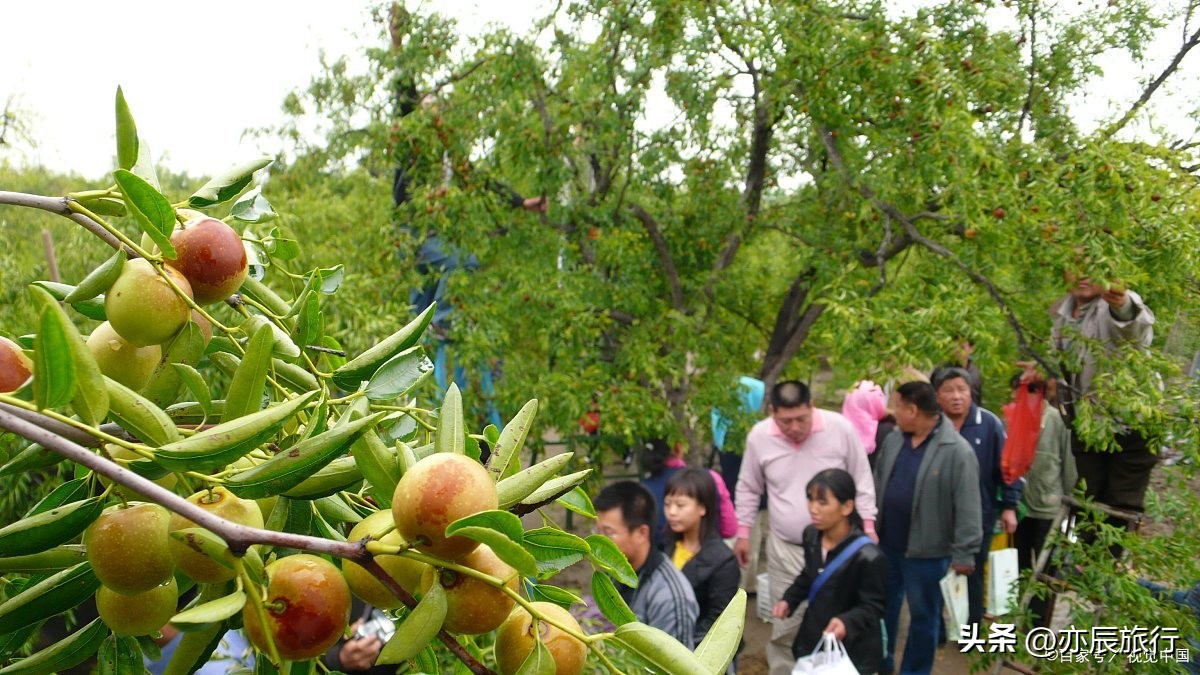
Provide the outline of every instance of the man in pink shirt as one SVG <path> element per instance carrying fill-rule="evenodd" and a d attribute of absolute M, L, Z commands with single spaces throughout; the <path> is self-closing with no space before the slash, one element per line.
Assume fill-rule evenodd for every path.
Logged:
<path fill-rule="evenodd" d="M 756 516 L 761 495 L 766 492 L 768 499 L 767 567 L 772 605 L 781 598 L 783 592 L 804 568 L 802 533 L 811 522 L 804 488 L 814 475 L 825 469 L 841 468 L 854 477 L 857 489 L 856 508 L 864 520 L 866 533 L 876 540 L 874 523 L 877 510 L 873 478 L 866 453 L 852 424 L 839 413 L 813 408 L 809 388 L 799 381 L 784 381 L 773 386 L 768 407 L 769 417 L 757 423 L 749 433 L 735 495 L 738 529 L 734 552 L 743 568 L 747 563 L 750 551 L 749 534 Z M 785 675 L 791 672 L 794 662 L 790 647 L 803 614 L 797 611 L 791 618 L 775 621 L 767 651 L 769 670 L 772 675 Z"/>

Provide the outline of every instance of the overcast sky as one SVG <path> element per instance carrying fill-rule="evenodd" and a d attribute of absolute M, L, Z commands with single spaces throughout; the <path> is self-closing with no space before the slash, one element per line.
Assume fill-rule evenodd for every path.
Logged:
<path fill-rule="evenodd" d="M 8 159 L 99 178 L 113 166 L 113 98 L 117 84 L 122 86 L 143 138 L 162 165 L 196 175 L 215 174 L 240 160 L 277 149 L 264 140 L 242 140 L 243 130 L 281 122 L 280 104 L 287 92 L 307 84 L 318 68 L 320 51 L 335 56 L 357 53 L 377 37 L 367 15 L 372 0 L 213 0 L 200 4 L 142 0 L 111 2 L 67 0 L 8 1 L 0 12 L 0 105 L 12 95 L 16 108 L 29 122 L 34 149 L 6 154 Z M 477 33 L 496 21 L 522 30 L 551 6 L 549 0 L 443 0 L 422 5 L 458 18 L 463 32 Z M 1114 92 L 1122 110 L 1140 91 L 1139 74 L 1115 60 L 1104 64 L 1110 75 L 1079 103 L 1078 116 L 1096 118 L 1109 112 L 1107 101 Z M 1177 113 L 1191 108 L 1184 100 L 1158 107 L 1178 133 L 1187 133 L 1192 123 Z M 1176 29 L 1151 50 L 1155 72 L 1172 56 L 1180 40 Z M 1176 81 L 1176 91 L 1189 88 Z"/>

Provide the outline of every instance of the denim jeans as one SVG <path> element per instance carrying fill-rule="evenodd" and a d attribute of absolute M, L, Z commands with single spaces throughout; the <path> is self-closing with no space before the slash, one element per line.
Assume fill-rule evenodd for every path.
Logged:
<path fill-rule="evenodd" d="M 908 558 L 901 552 L 881 547 L 888 560 L 887 601 L 885 620 L 887 642 L 883 672 L 894 673 L 894 658 L 901 606 L 907 596 L 909 607 L 910 622 L 900 669 L 901 675 L 929 674 L 933 668 L 939 632 L 942 628 L 942 609 L 943 605 L 940 582 L 949 568 L 950 558 L 924 559 Z"/>

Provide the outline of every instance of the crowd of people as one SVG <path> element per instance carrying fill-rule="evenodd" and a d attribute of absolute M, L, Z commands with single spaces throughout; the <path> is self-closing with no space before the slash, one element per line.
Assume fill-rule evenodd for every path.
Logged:
<path fill-rule="evenodd" d="M 731 501 L 724 494 L 729 476 L 684 466 L 678 448 L 663 461 L 654 457 L 642 485 L 627 480 L 605 486 L 595 501 L 601 528 L 628 556 L 643 583 L 625 596 L 638 619 L 663 629 L 686 644 L 697 644 L 745 580 L 737 567 L 746 568 L 760 545 L 765 547 L 766 566 L 773 621 L 766 656 L 771 674 L 791 673 L 797 659 L 812 653 L 830 633 L 841 642 L 859 673 L 930 673 L 945 635 L 941 581 L 949 574 L 967 577 L 968 625 L 984 621 L 984 570 L 995 533 L 1011 535 L 1022 570 L 1031 569 L 1066 496 L 1081 482 L 1084 494 L 1102 504 L 1127 511 L 1140 512 L 1156 455 L 1137 432 L 1117 420 L 1119 453 L 1091 447 L 1073 433 L 1074 403 L 1089 395 L 1099 362 L 1093 349 L 1116 350 L 1122 343 L 1149 346 L 1155 316 L 1135 292 L 1068 276 L 1069 293 L 1055 307 L 1054 345 L 1065 366 L 1065 378 L 1043 377 L 1028 364 L 1011 378 L 1011 393 L 1034 392 L 1042 399 L 1034 456 L 1021 477 L 1006 476 L 1002 463 L 1007 438 L 1004 420 L 982 405 L 982 381 L 968 340 L 952 362 L 886 391 L 871 381 L 858 382 L 846 395 L 841 413 L 816 407 L 806 384 L 788 380 L 773 385 L 766 400 L 767 415 L 747 433 Z M 1045 600 L 1035 598 L 1029 608 L 1034 626 L 1047 623 Z M 897 663 L 900 615 L 908 604 L 908 635 Z M 665 444 L 654 445 L 650 457 L 665 455 Z M 763 529 L 765 544 L 753 532 Z M 964 627 L 951 626 L 955 637 Z"/>

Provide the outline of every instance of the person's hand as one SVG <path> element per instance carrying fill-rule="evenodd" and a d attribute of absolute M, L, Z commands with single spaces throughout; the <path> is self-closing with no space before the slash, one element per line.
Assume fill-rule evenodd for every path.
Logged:
<path fill-rule="evenodd" d="M 543 196 L 538 197 L 532 197 L 524 199 L 521 207 L 527 211 L 545 213 L 548 211 L 548 199 Z"/>
<path fill-rule="evenodd" d="M 1004 532 L 1008 534 L 1012 534 L 1015 533 L 1017 526 L 1017 521 L 1016 512 L 1011 509 L 1002 510 L 1001 517 L 1001 525 Z"/>
<path fill-rule="evenodd" d="M 1022 369 L 1020 383 L 1028 383 L 1041 381 L 1041 376 L 1037 370 L 1037 363 L 1034 361 L 1018 361 L 1014 364 Z"/>
<path fill-rule="evenodd" d="M 772 616 L 777 619 L 784 619 L 788 617 L 790 613 L 790 607 L 786 600 L 780 600 L 772 607 Z"/>
<path fill-rule="evenodd" d="M 1128 297 L 1126 290 L 1123 285 L 1117 281 L 1112 281 L 1101 294 L 1101 298 L 1110 305 L 1112 309 L 1117 310 L 1121 309 L 1127 301 Z"/>
<path fill-rule="evenodd" d="M 974 565 L 952 564 L 951 567 L 954 572 L 962 576 L 970 576 L 974 571 Z"/>
<path fill-rule="evenodd" d="M 846 627 L 840 618 L 834 617 L 828 623 L 823 632 L 828 633 L 832 633 L 837 640 L 844 641 L 847 633 Z"/>
<path fill-rule="evenodd" d="M 748 538 L 737 538 L 733 547 L 733 551 L 740 567 L 745 568 L 749 562 L 750 547 Z"/>
<path fill-rule="evenodd" d="M 344 670 L 351 671 L 365 671 L 370 669 L 374 664 L 383 646 L 383 642 L 376 636 L 366 636 L 349 640 L 344 643 L 339 652 L 339 659 Z M 355 634 L 362 623 L 361 619 L 351 626 L 351 634 Z"/>

